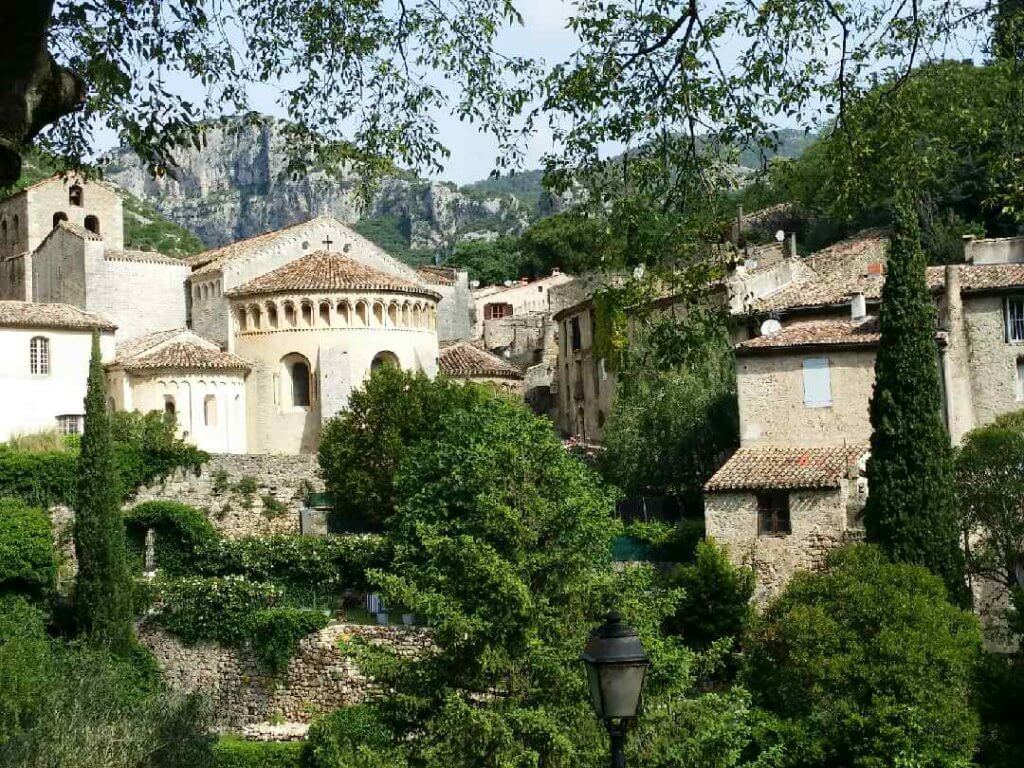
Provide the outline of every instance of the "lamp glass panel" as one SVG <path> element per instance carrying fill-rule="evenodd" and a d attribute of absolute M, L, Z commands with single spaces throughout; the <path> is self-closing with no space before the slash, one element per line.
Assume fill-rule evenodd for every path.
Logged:
<path fill-rule="evenodd" d="M 587 681 L 591 697 L 591 701 L 596 714 L 600 718 L 604 718 L 603 706 L 601 692 L 600 674 L 595 664 L 588 662 L 585 665 L 587 676 Z"/>
<path fill-rule="evenodd" d="M 635 718 L 647 668 L 647 664 L 607 664 L 602 666 L 599 672 L 604 705 L 603 718 Z"/>

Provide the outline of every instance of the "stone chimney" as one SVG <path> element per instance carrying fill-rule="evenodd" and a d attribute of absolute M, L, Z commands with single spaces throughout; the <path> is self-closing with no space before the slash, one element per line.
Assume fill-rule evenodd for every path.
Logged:
<path fill-rule="evenodd" d="M 785 258 L 795 259 L 797 257 L 796 234 L 794 231 L 786 234 L 785 241 L 784 254 Z"/>
<path fill-rule="evenodd" d="M 973 262 L 973 244 L 976 237 L 974 234 L 966 234 L 962 236 L 964 251 L 964 262 L 969 264 Z M 947 271 L 947 278 L 948 276 L 948 269 Z"/>
<path fill-rule="evenodd" d="M 867 315 L 866 300 L 863 292 L 854 292 L 851 297 L 851 319 L 855 321 L 863 320 Z"/>

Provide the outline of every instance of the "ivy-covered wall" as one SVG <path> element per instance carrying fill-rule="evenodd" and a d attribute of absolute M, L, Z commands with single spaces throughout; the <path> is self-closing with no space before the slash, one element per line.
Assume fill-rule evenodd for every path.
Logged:
<path fill-rule="evenodd" d="M 390 645 L 403 655 L 422 653 L 431 646 L 429 631 L 419 628 L 334 623 L 301 640 L 297 651 L 285 671 L 276 675 L 269 673 L 252 652 L 205 642 L 187 646 L 152 622 L 146 622 L 139 629 L 139 639 L 154 655 L 162 670 L 164 680 L 175 689 L 187 691 L 200 690 L 212 698 L 217 726 L 248 731 L 258 724 L 287 723 L 308 723 L 319 714 L 363 700 L 372 687 L 372 682 L 360 673 L 354 661 L 342 649 L 343 642 L 357 637 L 373 643 Z"/>
<path fill-rule="evenodd" d="M 299 533 L 301 512 L 308 492 L 322 492 L 316 455 L 218 454 L 210 457 L 197 474 L 191 470 L 174 472 L 166 479 L 139 490 L 133 504 L 158 500 L 175 501 L 204 510 L 209 520 L 221 534 L 230 537 Z"/>

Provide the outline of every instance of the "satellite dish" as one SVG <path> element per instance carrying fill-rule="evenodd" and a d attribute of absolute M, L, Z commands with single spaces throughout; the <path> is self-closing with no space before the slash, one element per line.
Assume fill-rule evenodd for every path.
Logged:
<path fill-rule="evenodd" d="M 762 336 L 771 336 L 781 331 L 782 327 L 781 323 L 775 319 L 768 319 L 763 322 L 760 327 L 760 332 Z"/>
<path fill-rule="evenodd" d="M 469 287 L 472 289 L 476 289 L 480 287 L 480 281 L 475 279 L 471 281 L 470 282 Z"/>
<path fill-rule="evenodd" d="M 633 277 L 638 280 L 643 279 L 645 272 L 645 264 L 641 264 L 634 268 Z"/>
<path fill-rule="evenodd" d="M 513 283 L 513 281 L 509 280 L 505 280 L 503 284 L 506 287 L 511 287 Z"/>
<path fill-rule="evenodd" d="M 780 229 L 775 234 L 775 240 L 781 244 L 785 239 L 785 234 L 784 230 Z"/>

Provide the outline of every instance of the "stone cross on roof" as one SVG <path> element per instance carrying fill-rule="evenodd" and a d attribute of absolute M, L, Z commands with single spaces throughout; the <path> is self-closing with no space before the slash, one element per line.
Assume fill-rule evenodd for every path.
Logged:
<path fill-rule="evenodd" d="M 330 250 L 330 246 L 335 242 L 331 240 L 329 235 L 321 242 L 326 246 L 326 250 L 328 251 Z"/>

